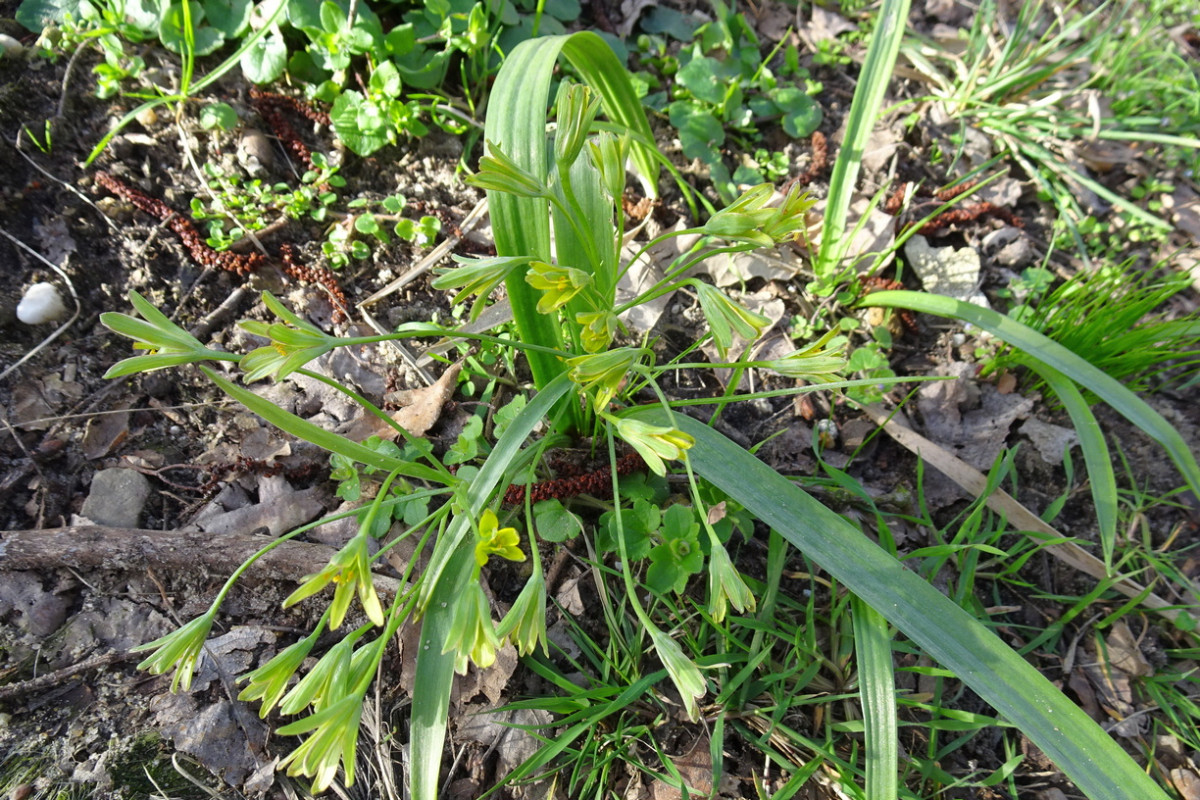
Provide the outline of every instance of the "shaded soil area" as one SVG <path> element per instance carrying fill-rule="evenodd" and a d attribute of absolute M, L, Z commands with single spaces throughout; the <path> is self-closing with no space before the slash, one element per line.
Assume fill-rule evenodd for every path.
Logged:
<path fill-rule="evenodd" d="M 128 343 L 99 324 L 101 312 L 130 312 L 128 293 L 135 290 L 208 345 L 237 353 L 258 345 L 236 322 L 271 319 L 259 296 L 268 289 L 323 329 L 355 334 L 412 321 L 454 321 L 448 295 L 429 288 L 429 272 L 389 290 L 431 250 L 395 239 L 335 273 L 351 312 L 343 323 L 326 281 L 296 279 L 327 263 L 321 248 L 329 226 L 348 224 L 347 201 L 403 194 L 416 214 L 437 215 L 456 252 L 488 252 L 488 225 L 471 217 L 482 196 L 459 179 L 463 140 L 439 132 L 363 158 L 335 149 L 326 126 L 295 122 L 306 144 L 336 161 L 346 184 L 328 221 L 288 221 L 263 235 L 264 263 L 250 275 L 202 266 L 172 223 L 103 188 L 101 171 L 181 214 L 204 192 L 203 163 L 244 173 L 249 148 L 268 179 L 297 187 L 305 166 L 277 143 L 240 75 L 221 80 L 213 95 L 236 108 L 244 126 L 229 133 L 202 130 L 191 107 L 176 119 L 161 110 L 123 129 L 90 168 L 81 167 L 91 149 L 133 103 L 93 98 L 90 73 L 98 55 L 55 61 L 0 59 L 0 230 L 0 371 L 4 430 L 0 436 L 0 759 L 31 762 L 30 787 L 74 783 L 90 797 L 191 796 L 184 770 L 220 792 L 280 796 L 291 781 L 273 769 L 295 740 L 272 736 L 253 706 L 237 701 L 236 676 L 261 664 L 316 623 L 315 603 L 280 609 L 302 575 L 318 571 L 354 530 L 344 522 L 322 525 L 232 589 L 189 693 L 170 694 L 170 677 L 148 677 L 129 651 L 203 612 L 242 557 L 269 538 L 346 507 L 329 478 L 329 454 L 285 436 L 236 404 L 192 367 L 105 381 L 104 372 L 130 353 Z M 1019 445 L 1015 462 L 1019 500 L 1038 514 L 1069 494 L 1055 525 L 1065 535 L 1093 539 L 1094 519 L 1086 489 L 1069 484 L 1061 460 L 1070 420 L 1023 385 L 978 375 L 978 338 L 942 320 L 876 318 L 896 335 L 889 361 L 898 374 L 957 376 L 952 388 L 922 389 L 905 409 L 918 431 L 985 472 L 1003 448 Z M 830 476 L 845 468 L 886 514 L 902 552 L 931 544 L 929 528 L 913 522 L 926 510 L 936 524 L 952 531 L 971 498 L 947 477 L 930 470 L 918 486 L 916 458 L 851 405 L 827 393 L 745 402 L 727 409 L 717 427 L 781 472 L 796 476 L 837 511 L 871 526 L 871 505 L 839 488 Z M 452 699 L 451 742 L 444 773 L 449 797 L 476 797 L 535 750 L 534 740 L 500 723 L 550 725 L 543 711 L 481 712 L 548 690 L 507 648 L 494 669 L 460 678 Z M 983 257 L 981 293 L 992 296 L 1045 254 L 1052 216 L 1016 168 L 986 195 L 995 208 L 928 231 L 934 247 L 975 248 Z M 394 347 L 340 349 L 318 367 L 385 407 L 414 406 L 429 417 L 425 434 L 442 450 L 454 442 L 477 402 L 459 384 L 448 395 L 429 391 L 443 365 L 409 360 Z M 752 797 L 756 779 L 776 788 L 787 779 L 777 768 L 763 776 L 756 717 L 726 741 L 723 782 L 713 788 L 707 729 L 645 711 L 656 742 L 693 786 L 726 797 Z M 389 653 L 365 727 L 361 796 L 376 796 L 405 776 L 408 697 L 417 642 L 410 630 Z M 1085 595 L 1096 582 L 1039 553 L 1020 572 L 1027 594 L 998 581 L 990 604 L 1007 609 L 1008 639 L 1016 646 L 1065 612 L 1055 598 Z M 810 317 L 821 299 L 806 297 L 800 248 L 778 257 L 787 266 L 740 264 L 731 277 L 709 276 L 776 321 L 771 336 L 787 341 L 790 320 Z M 893 179 L 942 186 L 954 178 L 928 156 L 951 132 L 931 118 L 906 127 L 896 115 L 862 179 L 864 197 Z M 567 616 L 595 636 L 603 635 L 589 553 L 578 539 L 572 547 L 545 550 L 553 598 L 551 633 L 566 641 Z M 1115 413 L 1100 417 L 1132 484 L 1149 496 L 1171 492 L 1181 481 L 1159 448 Z M 316 380 L 301 378 L 255 391 L 317 424 L 345 432 L 361 431 L 361 410 Z M 1140 512 L 1133 536 L 1183 555 L 1197 542 L 1197 499 L 1178 497 Z M 38 254 L 70 277 L 72 323 L 51 341 L 56 325 L 22 325 L 14 309 L 29 284 L 64 281 Z M 683 351 L 703 330 L 695 297 L 673 296 L 648 327 L 665 358 Z M 822 134 L 834 159 L 858 66 L 811 66 L 824 85 Z M 1150 400 L 1194 449 L 1200 440 L 1200 410 L 1186 391 L 1166 389 Z M 951 773 L 995 769 L 1006 759 L 998 735 L 986 733 L 940 766 Z M 828 169 L 814 169 L 814 140 L 790 141 L 776 133 L 793 177 L 806 176 L 816 197 L 827 192 Z M 695 371 L 663 383 L 672 400 L 719 395 L 727 374 Z M 1020 785 L 1075 794 L 1071 784 L 1029 746 Z M 626 797 L 671 798 L 665 786 L 632 770 L 612 777 L 613 790 Z M 513 566 L 487 578 L 499 609 L 513 602 L 526 576 Z M 761 579 L 768 558 L 764 530 L 735 554 L 746 574 Z M 793 552 L 782 589 L 798 598 L 811 590 L 810 565 Z M 670 193 L 652 212 L 651 231 L 666 229 L 686 217 L 686 205 Z M 1109 706 L 1087 680 L 1071 678 L 1071 692 L 1100 718 Z M 1174 644 L 1154 627 L 1139 646 L 1150 660 Z M 40 151 L 22 131 L 50 120 L 52 147 Z M 151 49 L 147 66 L 169 75 L 179 67 L 169 54 Z M 825 723 L 796 715 L 782 721 L 803 734 Z M 833 695 L 854 685 L 848 670 L 823 685 Z M 497 797 L 543 796 L 544 788 L 507 787 Z M 398 551 L 380 568 L 394 581 L 405 565 Z M 1176 315 L 1195 311 L 1195 292 L 1177 298 Z M 921 93 L 910 81 L 896 80 L 897 99 Z M 913 754 L 929 749 L 915 732 L 902 745 Z M 1177 568 L 1192 578 L 1196 560 L 1177 554 Z M 282 244 L 292 245 L 299 271 L 279 257 Z M 987 713 L 968 692 L 955 706 Z M 885 215 L 878 236 L 894 236 L 896 223 Z M 914 693 L 929 689 L 924 680 L 905 674 Z M 0 14 L 8 25 L 16 4 L 4 1 Z M 1118 187 L 1130 177 L 1112 173 L 1103 179 Z M 663 147 L 687 169 L 675 143 Z M 1168 246 L 1195 248 L 1182 234 Z M 910 270 L 901 286 L 920 288 Z M 768 378 L 766 389 L 792 385 Z M 1076 266 L 1056 255 L 1061 271 Z"/>

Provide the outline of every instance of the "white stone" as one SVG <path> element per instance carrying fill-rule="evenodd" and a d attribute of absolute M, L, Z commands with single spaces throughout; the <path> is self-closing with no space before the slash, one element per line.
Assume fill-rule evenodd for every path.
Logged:
<path fill-rule="evenodd" d="M 52 283 L 41 282 L 33 285 L 27 290 L 17 307 L 16 313 L 19 320 L 25 324 L 34 325 L 56 321 L 66 316 L 67 310 L 60 292 Z"/>

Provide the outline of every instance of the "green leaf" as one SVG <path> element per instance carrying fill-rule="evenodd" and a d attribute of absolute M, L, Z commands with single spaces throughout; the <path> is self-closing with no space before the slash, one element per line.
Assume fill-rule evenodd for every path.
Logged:
<path fill-rule="evenodd" d="M 240 38 L 248 28 L 253 7 L 251 0 L 203 0 L 204 17 L 207 21 L 227 38 L 232 39 Z"/>
<path fill-rule="evenodd" d="M 416 33 L 413 25 L 411 23 L 396 26 L 385 35 L 385 45 L 389 53 L 398 56 L 404 56 L 411 52 L 416 44 Z"/>
<path fill-rule="evenodd" d="M 164 47 L 176 53 L 183 53 L 185 45 L 185 23 L 182 3 L 173 3 L 164 14 L 159 25 L 159 38 Z M 194 55 L 198 57 L 210 54 L 224 43 L 224 36 L 217 30 L 209 26 L 198 26 L 205 16 L 201 4 L 195 0 L 189 0 L 190 15 L 193 28 Z"/>
<path fill-rule="evenodd" d="M 410 791 L 414 800 L 436 800 L 438 777 L 441 767 L 451 687 L 453 682 L 455 654 L 441 652 L 449 634 L 456 597 L 470 576 L 474 565 L 473 550 L 467 535 L 473 531 L 472 517 L 477 516 L 519 453 L 521 444 L 572 385 L 566 375 L 562 375 L 538 394 L 510 425 L 479 472 L 471 478 L 467 495 L 468 507 L 439 539 L 423 578 L 433 587 L 425 605 L 426 611 L 422 625 L 413 690 L 413 707 L 411 721 L 412 763 L 410 777 Z"/>
<path fill-rule="evenodd" d="M 899 772 L 898 733 L 894 664 L 888 623 L 881 615 L 855 595 L 852 600 L 854 638 L 860 687 L 859 691 L 864 717 L 866 781 L 867 800 L 893 800 L 899 796 L 897 776 Z"/>
<path fill-rule="evenodd" d="M 653 5 L 640 17 L 639 26 L 643 32 L 654 34 L 664 34 L 682 42 L 690 42 L 700 24 L 691 15 L 686 15 L 679 11 L 663 5 Z"/>
<path fill-rule="evenodd" d="M 683 155 L 689 159 L 697 158 L 706 163 L 712 164 L 720 158 L 717 149 L 725 142 L 725 133 L 723 125 L 713 114 L 688 101 L 681 101 L 672 102 L 668 107 L 668 114 L 671 125 L 679 131 Z"/>
<path fill-rule="evenodd" d="M 1166 800 L 1167 796 L 1110 736 L 1048 680 L 979 621 L 890 556 L 854 526 L 718 432 L 682 414 L 670 414 L 657 406 L 634 411 L 637 417 L 653 424 L 674 425 L 697 440 L 689 455 L 694 471 L 739 502 L 879 613 L 1015 725 L 1093 800 Z"/>
<path fill-rule="evenodd" d="M 388 140 L 384 126 L 385 122 L 373 105 L 367 103 L 360 92 L 353 90 L 344 91 L 335 101 L 330 114 L 332 125 L 339 138 L 356 154 L 365 156 L 375 152 L 387 144 Z"/>
<path fill-rule="evenodd" d="M 533 510 L 536 530 L 538 537 L 546 541 L 555 542 L 562 542 L 575 537 L 582 531 L 582 523 L 579 517 L 565 508 L 559 499 L 550 499 L 533 504 Z"/>
<path fill-rule="evenodd" d="M 795 87 L 788 86 L 771 93 L 771 100 L 782 114 L 781 124 L 787 134 L 794 138 L 808 138 L 819 126 L 823 118 L 823 113 L 818 103 L 806 93 Z"/>
<path fill-rule="evenodd" d="M 377 92 L 390 98 L 395 98 L 400 96 L 402 89 L 402 81 L 395 64 L 390 61 L 381 61 L 370 76 L 369 87 L 373 92 Z"/>
<path fill-rule="evenodd" d="M 232 107 L 222 102 L 204 106 L 200 111 L 199 120 L 201 127 L 206 130 L 218 129 L 224 131 L 230 131 L 238 125 L 238 116 Z"/>
<path fill-rule="evenodd" d="M 677 73 L 676 80 L 698 99 L 714 105 L 723 104 L 726 94 L 727 84 L 721 63 L 710 57 L 695 57 Z"/>
<path fill-rule="evenodd" d="M 275 81 L 282 74 L 287 62 L 287 44 L 278 32 L 273 32 L 267 36 L 258 40 L 242 56 L 240 62 L 243 73 L 248 80 L 257 84 L 265 84 Z M 296 55 L 304 55 L 310 65 L 312 60 L 302 50 Z"/>
<path fill-rule="evenodd" d="M 29 30 L 40 34 L 47 25 L 63 23 L 68 16 L 76 20 L 96 14 L 96 8 L 86 0 L 24 0 L 17 9 L 15 16 L 16 21 Z"/>

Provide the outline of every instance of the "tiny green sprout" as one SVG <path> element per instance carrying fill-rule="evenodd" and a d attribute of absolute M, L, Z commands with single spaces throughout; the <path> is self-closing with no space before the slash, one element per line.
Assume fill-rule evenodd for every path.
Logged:
<path fill-rule="evenodd" d="M 750 311 L 734 302 L 719 289 L 696 279 L 692 279 L 688 282 L 696 289 L 702 312 L 707 322 L 720 356 L 724 359 L 733 342 L 734 333 L 743 339 L 753 341 L 770 325 L 770 321 L 766 316 Z"/>
<path fill-rule="evenodd" d="M 249 701 L 261 699 L 260 718 L 265 718 L 278 703 L 287 690 L 290 678 L 294 675 L 317 641 L 321 630 L 319 627 L 307 637 L 296 642 L 278 653 L 265 664 L 238 679 L 248 684 L 238 695 L 238 700 Z"/>
<path fill-rule="evenodd" d="M 500 646 L 500 641 L 491 618 L 488 600 L 477 577 L 468 583 L 456 602 L 453 616 L 443 653 L 455 653 L 455 671 L 461 675 L 466 674 L 468 663 L 473 661 L 481 670 L 490 667 L 495 661 L 496 653 Z"/>
<path fill-rule="evenodd" d="M 335 631 L 344 621 L 352 597 L 357 593 L 364 611 L 373 624 L 380 626 L 384 625 L 384 613 L 374 586 L 370 569 L 369 537 L 365 529 L 354 536 L 331 559 L 328 565 L 318 573 L 305 576 L 301 585 L 282 603 L 285 609 L 319 592 L 332 582 L 337 586 L 331 606 L 330 628 Z"/>
<path fill-rule="evenodd" d="M 144 669 L 155 675 L 161 675 L 170 670 L 175 670 L 170 690 L 174 694 L 181 686 L 185 692 L 190 689 L 196 663 L 215 618 L 215 609 L 211 609 L 206 613 L 196 618 L 169 634 L 153 641 L 132 648 L 130 652 L 155 651 L 138 665 L 138 669 Z"/>
<path fill-rule="evenodd" d="M 128 297 L 142 319 L 116 312 L 105 312 L 100 315 L 101 324 L 118 334 L 134 340 L 134 349 L 148 351 L 147 355 L 125 359 L 112 366 L 103 377 L 109 379 L 189 363 L 211 360 L 238 360 L 235 355 L 207 348 L 197 339 L 178 326 L 135 291 L 131 290 Z"/>
<path fill-rule="evenodd" d="M 270 324 L 259 321 L 241 321 L 239 326 L 253 334 L 270 339 L 270 344 L 252 351 L 243 357 L 240 364 L 244 372 L 244 381 L 249 384 L 272 374 L 276 379 L 281 379 L 335 348 L 339 342 L 337 338 L 326 334 L 314 325 L 302 319 L 268 292 L 263 292 L 262 298 L 267 307 L 284 322 Z"/>
<path fill-rule="evenodd" d="M 591 282 L 591 275 L 577 268 L 560 266 L 533 260 L 525 277 L 526 282 L 534 288 L 544 292 L 537 305 L 537 311 L 542 314 L 549 314 L 565 305 Z"/>
<path fill-rule="evenodd" d="M 664 476 L 666 472 L 665 461 L 682 459 L 695 442 L 693 437 L 675 428 L 654 425 L 629 418 L 618 418 L 603 414 L 609 421 L 615 423 L 617 435 L 633 447 L 642 457 L 651 471 L 660 476 Z"/>
<path fill-rule="evenodd" d="M 488 154 L 481 158 L 479 165 L 479 172 L 464 179 L 467 184 L 479 188 L 509 193 L 519 197 L 532 198 L 549 197 L 548 188 L 534 176 L 523 169 L 510 158 L 495 143 L 488 141 Z"/>

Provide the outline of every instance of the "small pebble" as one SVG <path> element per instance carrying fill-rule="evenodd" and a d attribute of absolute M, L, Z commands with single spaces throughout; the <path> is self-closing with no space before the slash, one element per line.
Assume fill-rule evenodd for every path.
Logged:
<path fill-rule="evenodd" d="M 257 175 L 264 171 L 269 172 L 273 169 L 275 162 L 275 151 L 271 142 L 263 132 L 253 129 L 247 129 L 240 138 L 237 150 L 237 158 L 240 164 L 252 175 Z"/>
<path fill-rule="evenodd" d="M 158 122 L 158 114 L 154 108 L 150 107 L 137 114 L 136 119 L 139 124 L 144 128 L 148 130 Z"/>
<path fill-rule="evenodd" d="M 41 282 L 33 285 L 27 290 L 18 304 L 16 312 L 18 319 L 22 322 L 29 325 L 36 325 L 59 320 L 66 316 L 67 310 L 59 291 L 52 283 Z"/>
<path fill-rule="evenodd" d="M 6 34 L 0 33 L 0 58 L 15 58 L 21 56 L 25 49 L 23 45 L 15 38 Z"/>

